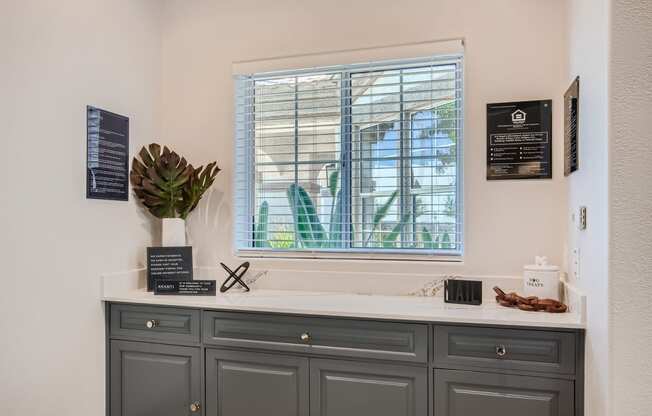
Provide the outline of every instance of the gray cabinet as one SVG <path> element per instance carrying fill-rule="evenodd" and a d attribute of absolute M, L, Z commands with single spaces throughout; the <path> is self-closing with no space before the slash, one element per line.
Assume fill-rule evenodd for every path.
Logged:
<path fill-rule="evenodd" d="M 310 359 L 310 394 L 311 416 L 426 416 L 428 399 L 427 386 L 427 369 L 418 367 L 389 365 L 373 363 L 364 363 L 330 360 Z"/>
<path fill-rule="evenodd" d="M 422 324 L 364 321 L 327 318 L 285 316 L 243 313 L 218 312 L 204 312 L 203 343 L 212 345 L 239 348 L 250 348 L 298 353 L 389 360 L 427 363 L 428 325 Z"/>
<path fill-rule="evenodd" d="M 199 348 L 162 345 L 139 342 L 119 341 L 111 341 L 110 374 L 110 416 L 177 416 L 193 414 L 190 406 L 194 403 L 199 403 L 201 399 L 201 369 Z"/>
<path fill-rule="evenodd" d="M 434 416 L 507 416 L 516 415 L 539 416 L 571 416 L 575 414 L 574 403 L 574 389 L 572 381 L 560 379 L 543 378 L 468 371 L 446 370 L 435 370 Z"/>
<path fill-rule="evenodd" d="M 277 416 L 308 416 L 308 359 L 306 358 L 267 354 L 207 349 L 206 354 L 206 416 L 241 416 L 254 415 Z"/>
<path fill-rule="evenodd" d="M 108 416 L 488 416 L 583 416 L 584 340 L 583 331 L 417 322 L 394 322 L 371 320 L 207 310 L 190 308 L 116 303 L 109 306 Z"/>
<path fill-rule="evenodd" d="M 574 333 L 517 329 L 491 328 L 439 325 L 435 327 L 433 342 L 435 355 L 435 363 L 438 368 L 448 368 L 477 370 L 494 369 L 503 371 L 513 370 L 542 373 L 573 375 L 576 371 L 576 338 Z"/>
<path fill-rule="evenodd" d="M 128 305 L 116 304 L 111 307 L 111 318 L 110 323 L 112 335 L 124 339 L 147 340 L 158 342 L 180 344 L 198 344 L 200 340 L 200 310 L 166 307 L 138 305 Z"/>

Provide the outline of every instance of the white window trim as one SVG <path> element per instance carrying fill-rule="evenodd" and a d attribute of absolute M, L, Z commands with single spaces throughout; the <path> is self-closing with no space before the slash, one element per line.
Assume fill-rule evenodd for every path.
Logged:
<path fill-rule="evenodd" d="M 234 223 L 232 253 L 241 258 L 298 259 L 360 260 L 415 261 L 454 263 L 462 263 L 464 259 L 464 248 L 466 240 L 465 224 L 466 212 L 464 200 L 464 188 L 465 94 L 465 70 L 463 48 L 463 39 L 441 42 L 426 42 L 418 44 L 400 45 L 384 48 L 374 48 L 334 52 L 325 54 L 304 55 L 234 63 L 233 68 L 234 74 L 239 75 L 250 73 L 273 72 L 286 70 L 299 71 L 304 68 L 307 73 L 318 67 L 323 70 L 326 62 L 338 67 L 343 62 L 359 62 L 363 65 L 373 61 L 387 61 L 391 65 L 391 60 L 377 58 L 391 56 L 398 61 L 424 59 L 415 57 L 414 50 L 429 50 L 431 53 L 419 56 L 448 55 L 454 56 L 458 61 L 462 91 L 458 98 L 460 111 L 460 137 L 457 142 L 457 174 L 456 197 L 458 204 L 457 226 L 461 237 L 458 250 L 388 249 L 353 248 L 320 250 L 297 248 L 291 250 L 253 247 L 238 247 L 237 232 L 237 225 Z M 246 161 L 248 175 L 254 175 L 254 165 L 250 159 Z M 233 193 L 237 192 L 238 174 L 233 174 Z M 248 198 L 247 206 L 251 204 L 252 198 Z M 247 152 L 249 156 L 253 158 L 253 152 Z M 234 132 L 238 124 L 236 119 Z M 433 49 L 439 53 L 432 53 Z M 352 55 L 358 56 L 357 60 Z M 402 51 L 401 55 L 396 53 Z"/>

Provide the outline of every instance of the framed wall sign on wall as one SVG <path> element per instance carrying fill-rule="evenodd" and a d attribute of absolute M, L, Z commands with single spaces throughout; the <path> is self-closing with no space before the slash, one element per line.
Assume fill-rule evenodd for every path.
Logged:
<path fill-rule="evenodd" d="M 579 168 L 578 151 L 579 113 L 579 75 L 575 79 L 564 95 L 564 175 L 568 176 Z"/>
<path fill-rule="evenodd" d="M 552 100 L 538 100 L 533 101 L 498 103 L 487 105 L 487 180 L 530 179 L 552 179 Z"/>
<path fill-rule="evenodd" d="M 129 148 L 129 118 L 94 107 L 87 105 L 87 178 L 86 195 L 88 199 L 96 199 L 128 201 L 128 170 Z"/>

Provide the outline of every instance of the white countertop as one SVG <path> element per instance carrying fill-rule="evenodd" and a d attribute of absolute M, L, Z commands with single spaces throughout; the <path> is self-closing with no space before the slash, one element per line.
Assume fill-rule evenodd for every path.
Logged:
<path fill-rule="evenodd" d="M 286 290 L 254 290 L 248 293 L 238 293 L 218 294 L 214 296 L 185 296 L 155 295 L 142 289 L 125 287 L 113 287 L 110 291 L 105 290 L 102 296 L 102 301 L 200 308 L 207 309 L 327 316 L 378 319 L 401 321 L 414 321 L 476 324 L 576 329 L 586 327 L 580 313 L 572 312 L 553 314 L 542 312 L 529 312 L 502 307 L 496 304 L 493 298 L 485 299 L 482 306 L 446 304 L 441 296 L 429 297 L 365 295 L 324 292 L 309 292 Z"/>

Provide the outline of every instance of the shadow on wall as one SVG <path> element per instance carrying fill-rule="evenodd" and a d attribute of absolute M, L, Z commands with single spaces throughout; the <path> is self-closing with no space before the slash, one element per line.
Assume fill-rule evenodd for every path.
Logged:
<path fill-rule="evenodd" d="M 150 236 L 150 245 L 160 245 L 161 227 L 161 221 L 155 218 L 146 210 L 139 206 L 139 202 L 135 199 L 134 204 L 134 209 L 136 210 L 138 218 L 138 226 L 139 230 L 136 234 L 144 233 Z M 145 246 L 140 246 L 137 253 L 138 267 L 142 268 L 146 267 L 147 261 L 146 253 L 147 247 Z M 136 199 L 136 197 L 132 191 L 130 198 Z"/>
<path fill-rule="evenodd" d="M 223 245 L 224 239 L 231 240 L 232 234 L 232 213 L 230 205 L 225 203 L 225 193 L 219 189 L 211 188 L 191 214 L 187 222 L 188 244 L 194 246 L 193 258 L 196 266 L 215 265 L 220 261 L 233 257 L 229 250 L 231 245 Z"/>

